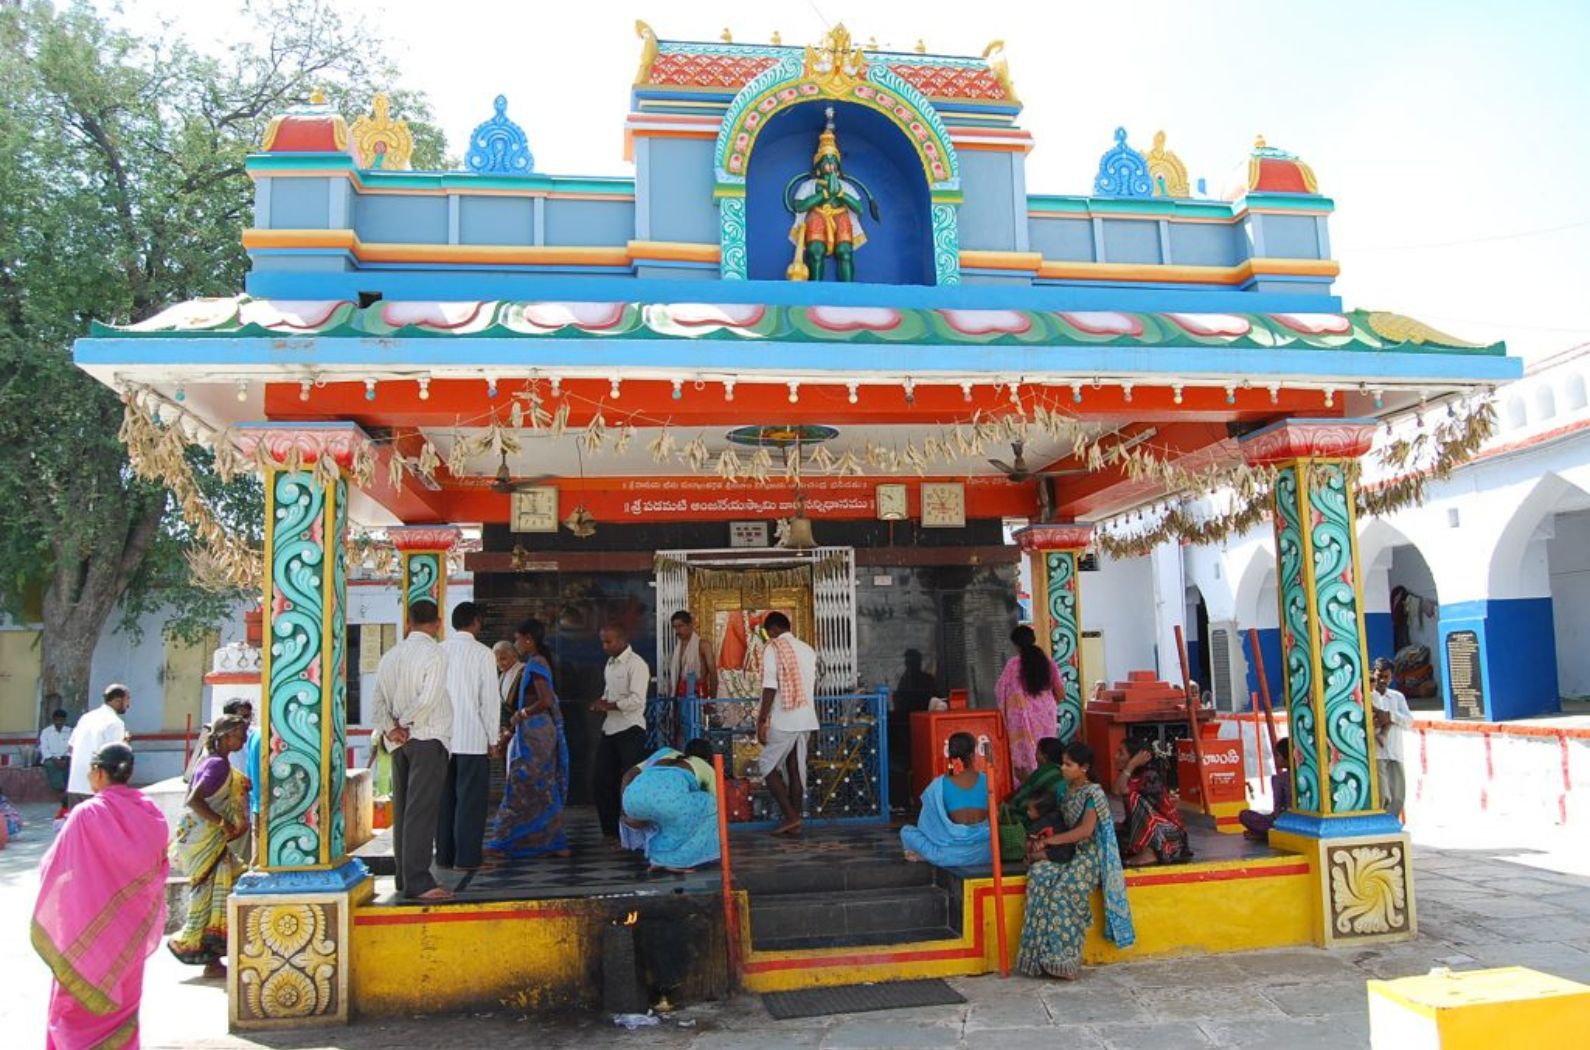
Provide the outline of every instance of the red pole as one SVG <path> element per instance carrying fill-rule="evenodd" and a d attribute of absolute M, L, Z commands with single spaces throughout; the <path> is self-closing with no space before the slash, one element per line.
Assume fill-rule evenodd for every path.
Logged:
<path fill-rule="evenodd" d="M 185 775 L 191 756 L 191 732 L 192 716 L 191 712 L 186 715 L 186 722 L 184 734 L 184 751 L 183 770 Z"/>
<path fill-rule="evenodd" d="M 1253 658 L 1257 678 L 1260 688 L 1260 697 L 1267 726 L 1271 755 L 1273 759 L 1278 741 L 1274 720 L 1272 701 L 1269 692 L 1264 662 L 1256 629 L 1249 628 L 1249 643 Z"/>
<path fill-rule="evenodd" d="M 985 780 L 987 791 L 993 879 L 993 889 L 997 947 L 1001 978 L 1007 978 L 1010 972 L 1008 939 L 1004 901 L 1004 887 L 999 835 L 998 798 L 994 773 L 996 768 L 990 755 L 984 763 Z"/>
<path fill-rule="evenodd" d="M 1201 743 L 1201 732 L 1198 719 L 1201 696 L 1195 697 L 1189 695 L 1191 682 L 1188 654 L 1181 625 L 1176 624 L 1174 630 L 1184 690 L 1184 698 L 1188 709 L 1202 808 L 1206 815 L 1210 813 L 1209 793 Z"/>
<path fill-rule="evenodd" d="M 728 958 L 729 980 L 731 989 L 737 985 L 739 972 L 739 928 L 737 904 L 733 893 L 727 813 L 727 799 L 723 757 L 720 753 L 714 753 L 713 760 L 715 779 L 720 857 L 721 892 L 723 905 Z"/>

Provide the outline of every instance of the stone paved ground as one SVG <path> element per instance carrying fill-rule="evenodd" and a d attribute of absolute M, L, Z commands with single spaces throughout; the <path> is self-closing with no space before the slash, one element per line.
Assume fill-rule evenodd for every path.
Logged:
<path fill-rule="evenodd" d="M 955 980 L 967 1005 L 781 1022 L 771 1020 L 754 997 L 689 1008 L 661 1027 L 625 1033 L 599 1017 L 527 1018 L 508 1011 L 453 1017 L 368 1019 L 345 1029 L 238 1038 L 226 1035 L 224 991 L 161 951 L 148 963 L 143 1014 L 145 1048 L 279 1048 L 283 1050 L 534 1046 L 552 1048 L 632 1046 L 646 1050 L 874 1050 L 952 1050 L 1048 1048 L 1229 1047 L 1348 1048 L 1368 1045 L 1364 980 L 1420 974 L 1439 964 L 1457 969 L 1523 964 L 1590 984 L 1590 853 L 1567 836 L 1525 848 L 1488 837 L 1483 844 L 1444 829 L 1414 849 L 1421 937 L 1414 943 L 1336 953 L 1305 949 L 1141 963 L 1090 970 L 1078 984 L 989 977 Z M 41 1046 L 49 977 L 25 937 L 43 836 L 32 830 L 0 855 L 0 966 L 7 992 L 0 1000 L 0 1028 L 10 1046 Z M 35 829 L 49 813 L 30 806 Z"/>

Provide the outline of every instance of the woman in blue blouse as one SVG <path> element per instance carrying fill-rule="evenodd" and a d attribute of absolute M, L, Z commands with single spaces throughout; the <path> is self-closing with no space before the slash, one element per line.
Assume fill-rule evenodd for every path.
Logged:
<path fill-rule="evenodd" d="M 942 867 L 980 866 L 992 863 L 989 832 L 988 787 L 985 774 L 973 768 L 976 740 L 971 734 L 962 732 L 951 736 L 948 742 L 949 771 L 932 780 L 921 796 L 922 808 L 916 825 L 907 825 L 901 829 L 901 839 L 907 861 L 924 861 Z"/>

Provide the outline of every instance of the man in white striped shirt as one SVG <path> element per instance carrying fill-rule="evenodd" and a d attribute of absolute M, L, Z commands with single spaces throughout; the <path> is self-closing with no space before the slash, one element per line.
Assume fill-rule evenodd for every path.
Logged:
<path fill-rule="evenodd" d="M 381 657 L 373 698 L 372 726 L 381 733 L 393 757 L 393 838 L 397 891 L 407 898 L 428 901 L 449 900 L 454 894 L 438 884 L 431 870 L 439 804 L 448 769 L 448 749 L 452 725 L 452 710 L 446 687 L 446 660 L 435 638 L 441 625 L 436 603 L 424 598 L 408 606 L 408 637 Z"/>
<path fill-rule="evenodd" d="M 436 857 L 437 865 L 471 872 L 481 866 L 491 760 L 496 750 L 500 712 L 496 659 L 491 649 L 476 639 L 482 627 L 477 605 L 469 600 L 456 605 L 451 617 L 452 633 L 440 646 L 446 658 L 446 682 L 454 716 L 449 770 L 438 817 Z"/>

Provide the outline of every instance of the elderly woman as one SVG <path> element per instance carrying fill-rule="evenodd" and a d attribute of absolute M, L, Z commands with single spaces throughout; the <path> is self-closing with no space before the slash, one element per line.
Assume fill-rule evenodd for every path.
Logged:
<path fill-rule="evenodd" d="M 524 657 L 515 710 L 510 719 L 510 734 L 507 744 L 507 777 L 493 837 L 486 844 L 485 857 L 490 864 L 552 855 L 566 857 L 572 854 L 564 825 L 563 812 L 569 785 L 569 754 L 541 622 L 530 618 L 517 627 L 519 653 Z"/>
<path fill-rule="evenodd" d="M 949 771 L 932 780 L 921 796 L 922 805 L 917 824 L 902 827 L 900 835 L 907 861 L 924 861 L 942 867 L 980 866 L 992 863 L 989 833 L 988 786 L 985 774 L 973 768 L 977 740 L 969 733 L 960 732 L 952 735 L 947 743 Z"/>
<path fill-rule="evenodd" d="M 1117 947 L 1129 948 L 1135 941 L 1124 877 L 1107 797 L 1092 777 L 1093 751 L 1082 742 L 1073 742 L 1066 746 L 1060 767 L 1067 787 L 1060 804 L 1065 831 L 1048 830 L 1034 841 L 1035 847 L 1044 848 L 1069 844 L 1076 846 L 1069 862 L 1035 858 L 1028 870 L 1024 919 L 1017 966 L 1024 974 L 1074 980 L 1081 975 L 1082 949 L 1093 920 L 1091 898 L 1094 887 L 1102 887 L 1106 934 Z"/>
<path fill-rule="evenodd" d="M 173 836 L 170 848 L 171 860 L 185 871 L 189 878 L 187 921 L 179 934 L 166 943 L 173 954 L 184 963 L 205 966 L 204 977 L 224 978 L 227 947 L 227 899 L 244 866 L 234 855 L 228 844 L 250 832 L 248 809 L 249 779 L 232 767 L 229 756 L 244 746 L 249 722 L 235 713 L 218 718 L 203 746 L 204 756 L 193 769 L 184 813 Z"/>
<path fill-rule="evenodd" d="M 88 777 L 92 795 L 72 810 L 40 865 L 41 888 L 33 913 L 32 944 L 53 973 L 47 1027 L 46 1048 L 137 1047 L 138 1016 L 146 958 L 157 948 L 166 918 L 165 900 L 167 824 L 158 806 L 128 784 L 134 769 L 134 753 L 124 743 L 105 744 L 92 757 Z"/>

